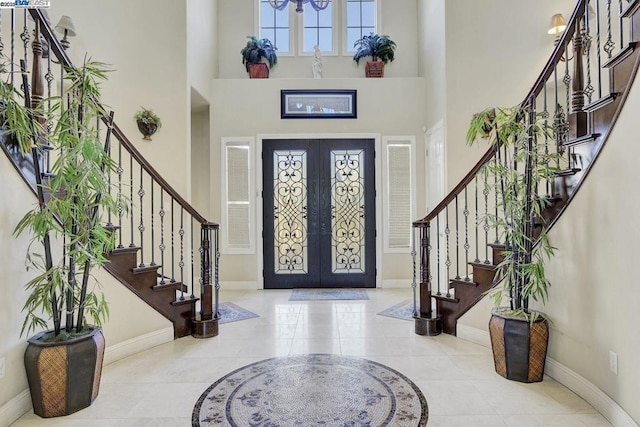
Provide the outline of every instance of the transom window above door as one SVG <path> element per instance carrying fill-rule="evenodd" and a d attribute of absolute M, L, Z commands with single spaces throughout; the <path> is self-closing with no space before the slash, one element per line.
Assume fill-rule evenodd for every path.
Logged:
<path fill-rule="evenodd" d="M 271 5 L 269 0 L 256 0 L 259 7 L 259 37 L 270 39 L 278 49 L 278 54 L 286 56 L 305 55 L 310 55 L 314 53 L 314 47 L 318 45 L 322 53 L 332 55 L 342 54 L 346 56 L 351 54 L 354 50 L 353 43 L 362 36 L 377 31 L 378 23 L 378 0 L 328 0 L 329 4 L 325 9 L 316 11 L 309 2 L 303 5 L 303 13 L 296 12 L 296 1 L 291 1 L 283 10 L 277 10 Z"/>

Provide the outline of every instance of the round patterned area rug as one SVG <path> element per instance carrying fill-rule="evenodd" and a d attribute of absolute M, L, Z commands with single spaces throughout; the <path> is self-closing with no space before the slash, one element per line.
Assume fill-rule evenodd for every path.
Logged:
<path fill-rule="evenodd" d="M 426 400 L 417 386 L 402 374 L 384 365 L 360 358 L 323 354 L 273 358 L 254 363 L 234 371 L 218 380 L 205 391 L 198 400 L 193 411 L 192 420 L 193 426 L 244 426 L 267 427 L 308 426 L 372 427 L 379 426 L 426 426 L 428 411 Z"/>

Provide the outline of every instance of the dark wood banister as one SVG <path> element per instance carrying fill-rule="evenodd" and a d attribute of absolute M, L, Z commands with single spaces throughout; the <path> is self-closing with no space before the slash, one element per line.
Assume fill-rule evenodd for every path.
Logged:
<path fill-rule="evenodd" d="M 131 155 L 154 180 L 175 200 L 195 219 L 202 224 L 206 224 L 215 228 L 219 225 L 209 221 L 196 211 L 194 207 L 183 198 L 155 169 L 136 148 L 117 125 L 113 122 L 113 133 Z M 40 22 L 41 31 L 49 43 L 49 49 L 53 51 L 63 66 L 68 67 L 73 66 L 72 62 L 62 47 L 42 13 L 40 9 L 29 9 L 29 12 L 35 20 Z M 109 117 L 103 114 L 102 119 L 105 124 L 109 124 Z M 100 106 L 103 111 L 106 111 L 102 105 L 96 100 L 93 101 Z"/>
<path fill-rule="evenodd" d="M 561 60 L 564 54 L 570 38 L 572 38 L 575 31 L 577 21 L 584 13 L 586 4 L 586 0 L 579 0 L 577 5 L 564 32 L 560 38 L 550 58 L 530 91 L 524 100 L 520 105 L 524 106 L 539 94 L 552 74 L 555 67 Z M 437 206 L 421 219 L 414 222 L 414 227 L 420 227 L 425 226 L 445 209 L 467 185 L 469 185 L 480 170 L 494 155 L 499 145 L 491 146 L 474 166 Z"/>

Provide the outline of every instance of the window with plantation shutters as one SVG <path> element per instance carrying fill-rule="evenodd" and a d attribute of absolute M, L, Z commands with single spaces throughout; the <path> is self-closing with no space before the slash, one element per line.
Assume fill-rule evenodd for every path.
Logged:
<path fill-rule="evenodd" d="M 385 251 L 390 252 L 408 252 L 411 247 L 411 238 L 413 215 L 415 183 L 414 170 L 414 159 L 415 139 L 411 137 L 384 138 L 385 163 L 384 167 L 385 171 L 385 220 L 384 235 Z"/>
<path fill-rule="evenodd" d="M 252 181 L 252 158 L 253 140 L 249 138 L 225 138 L 223 142 L 224 173 L 223 180 L 222 197 L 224 201 L 223 208 L 223 225 L 222 229 L 223 239 L 223 250 L 227 253 L 254 253 L 253 231 L 254 227 L 254 204 L 252 198 L 253 190 Z"/>

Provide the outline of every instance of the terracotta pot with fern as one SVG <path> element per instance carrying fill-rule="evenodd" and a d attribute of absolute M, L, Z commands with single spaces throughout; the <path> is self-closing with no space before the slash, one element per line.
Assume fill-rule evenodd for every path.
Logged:
<path fill-rule="evenodd" d="M 384 68 L 386 63 L 394 61 L 395 55 L 396 43 L 392 41 L 388 35 L 380 35 L 372 33 L 362 37 L 354 43 L 356 51 L 353 57 L 354 61 L 359 65 L 360 58 L 371 57 L 371 61 L 367 61 L 365 71 L 366 77 L 384 77 Z"/>

